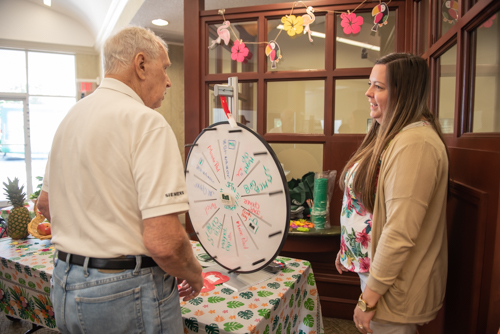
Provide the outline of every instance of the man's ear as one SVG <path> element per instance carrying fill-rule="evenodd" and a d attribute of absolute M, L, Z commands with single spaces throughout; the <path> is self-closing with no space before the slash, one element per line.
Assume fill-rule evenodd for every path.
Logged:
<path fill-rule="evenodd" d="M 141 52 L 134 57 L 134 67 L 136 72 L 138 76 L 141 80 L 145 80 L 146 77 L 145 72 L 145 55 Z"/>

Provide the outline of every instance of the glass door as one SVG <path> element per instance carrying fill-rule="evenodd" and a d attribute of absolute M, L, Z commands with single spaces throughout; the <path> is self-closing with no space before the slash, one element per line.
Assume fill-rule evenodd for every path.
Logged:
<path fill-rule="evenodd" d="M 12 180 L 17 177 L 20 185 L 24 185 L 23 191 L 28 195 L 32 193 L 31 156 L 31 151 L 29 135 L 29 121 L 27 103 L 25 98 L 0 98 L 0 185 L 2 189 L 0 193 L 0 207 L 8 206 L 7 197 L 5 194 L 3 182 L 7 183 L 7 178 Z"/>

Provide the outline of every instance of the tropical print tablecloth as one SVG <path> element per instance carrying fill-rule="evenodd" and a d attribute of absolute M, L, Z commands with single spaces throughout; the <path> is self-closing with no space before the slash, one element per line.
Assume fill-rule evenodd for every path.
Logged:
<path fill-rule="evenodd" d="M 271 278 L 247 289 L 237 292 L 222 285 L 216 286 L 214 290 L 202 293 L 197 297 L 187 302 L 181 301 L 181 309 L 184 320 L 184 333 L 205 333 L 209 334 L 236 333 L 269 334 L 320 334 L 324 333 L 318 292 L 310 262 L 297 259 L 278 257 L 278 259 L 285 262 L 287 266 Z M 199 243 L 191 242 L 196 255 L 204 254 L 204 250 Z"/>
<path fill-rule="evenodd" d="M 49 240 L 42 240 L 31 238 L 23 240 L 13 240 L 10 238 L 0 238 L 0 310 L 6 314 L 14 317 L 26 320 L 41 326 L 52 328 L 56 328 L 52 303 L 50 300 L 50 279 L 53 269 L 53 259 L 54 249 Z"/>

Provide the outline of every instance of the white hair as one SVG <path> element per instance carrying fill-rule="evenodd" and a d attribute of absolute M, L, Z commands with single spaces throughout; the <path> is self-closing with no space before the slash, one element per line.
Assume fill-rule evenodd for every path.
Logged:
<path fill-rule="evenodd" d="M 140 52 L 144 52 L 146 56 L 156 59 L 159 55 L 163 47 L 168 51 L 168 47 L 165 41 L 158 36 L 151 30 L 144 28 L 135 26 L 131 26 L 123 29 L 111 37 L 107 39 L 103 46 L 103 66 L 105 74 L 115 74 L 119 73 L 126 68 L 132 63 L 135 56 Z"/>

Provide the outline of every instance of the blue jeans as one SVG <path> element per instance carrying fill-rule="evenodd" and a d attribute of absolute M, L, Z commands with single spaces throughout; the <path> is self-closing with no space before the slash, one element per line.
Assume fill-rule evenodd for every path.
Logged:
<path fill-rule="evenodd" d="M 98 270 L 70 264 L 63 261 L 57 261 L 53 273 L 53 286 L 51 290 L 51 299 L 53 303 L 57 328 L 63 333 L 87 333 L 92 334 L 107 333 L 161 333 L 176 334 L 183 333 L 183 325 L 176 279 L 157 267 L 129 270 L 125 270 L 121 272 L 107 273 Z"/>

